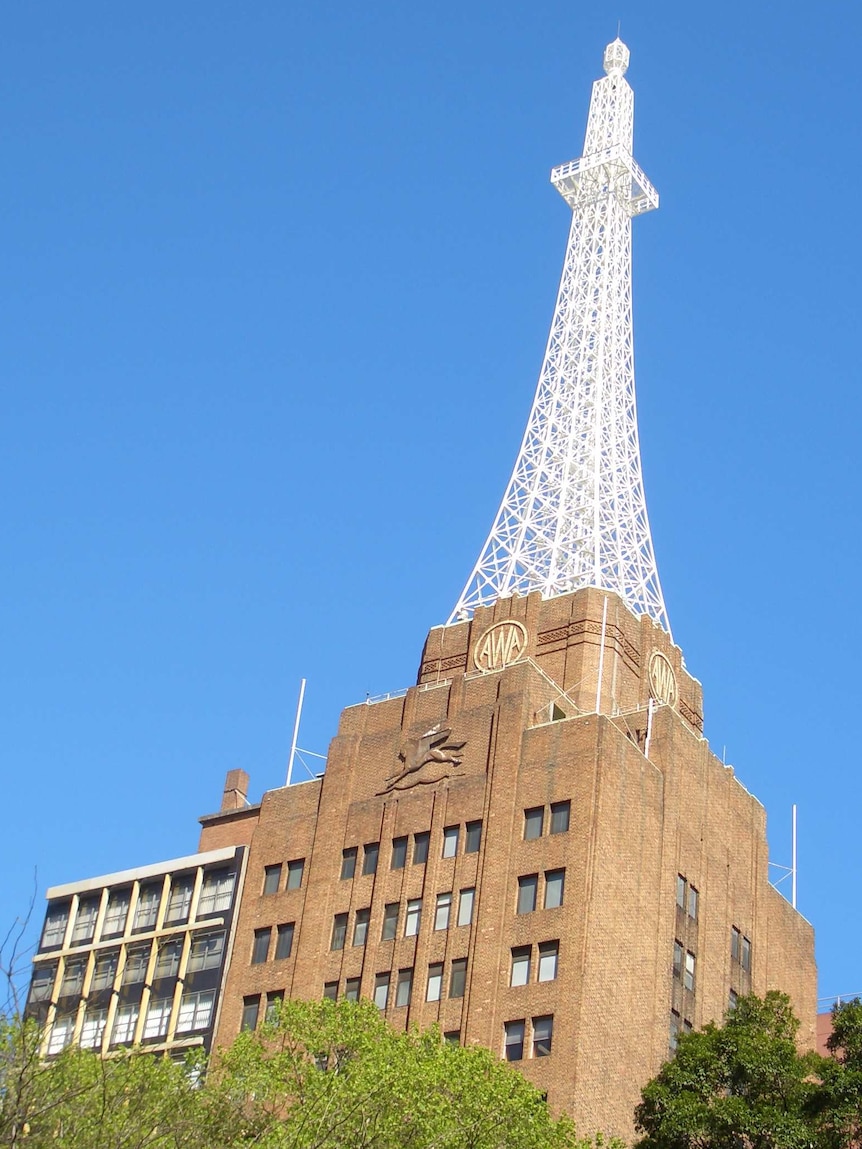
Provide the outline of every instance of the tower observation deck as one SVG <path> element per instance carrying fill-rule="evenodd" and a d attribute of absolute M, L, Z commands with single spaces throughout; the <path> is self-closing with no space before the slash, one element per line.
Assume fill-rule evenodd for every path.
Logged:
<path fill-rule="evenodd" d="M 594 81 L 582 157 L 553 169 L 550 180 L 573 211 L 559 291 L 535 397 L 515 467 L 487 541 L 448 622 L 457 622 L 498 598 L 539 591 L 547 598 L 588 586 L 616 592 L 636 615 L 649 615 L 669 634 L 670 629 L 653 551 L 642 478 L 635 399 L 631 290 L 631 218 L 658 207 L 658 194 L 632 156 L 634 96 L 625 76 L 630 50 L 618 38 L 604 50 L 604 78 Z"/>

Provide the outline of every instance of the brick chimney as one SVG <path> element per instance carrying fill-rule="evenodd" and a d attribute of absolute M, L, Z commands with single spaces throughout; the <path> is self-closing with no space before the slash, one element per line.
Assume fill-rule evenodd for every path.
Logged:
<path fill-rule="evenodd" d="M 248 805 L 247 797 L 249 782 L 249 774 L 240 768 L 227 771 L 221 805 L 221 812 L 240 809 Z"/>

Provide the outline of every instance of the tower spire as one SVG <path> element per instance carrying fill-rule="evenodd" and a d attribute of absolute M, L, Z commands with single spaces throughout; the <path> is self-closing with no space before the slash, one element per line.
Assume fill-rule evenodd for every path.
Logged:
<path fill-rule="evenodd" d="M 613 591 L 637 614 L 647 614 L 670 633 L 652 545 L 642 479 L 635 401 L 631 298 L 631 217 L 658 207 L 658 194 L 633 158 L 633 91 L 625 79 L 630 52 L 619 36 L 604 50 L 604 77 L 593 84 L 582 158 L 552 169 L 551 180 L 573 212 L 558 296 L 536 394 L 514 470 L 487 541 L 449 621 L 456 621 L 500 597 L 540 591 L 546 598 L 590 586 Z"/>

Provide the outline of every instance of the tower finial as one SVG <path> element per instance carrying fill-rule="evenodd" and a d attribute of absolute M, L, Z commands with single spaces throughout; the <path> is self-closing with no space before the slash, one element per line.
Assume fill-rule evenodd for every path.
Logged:
<path fill-rule="evenodd" d="M 630 59 L 630 53 L 628 48 L 621 40 L 618 33 L 617 38 L 606 47 L 603 60 L 604 70 L 608 75 L 624 75 L 628 67 Z"/>

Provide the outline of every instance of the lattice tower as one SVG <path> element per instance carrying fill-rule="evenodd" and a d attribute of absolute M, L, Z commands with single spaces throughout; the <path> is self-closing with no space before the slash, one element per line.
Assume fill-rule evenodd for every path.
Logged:
<path fill-rule="evenodd" d="M 490 534 L 449 622 L 469 617 L 476 608 L 500 597 L 540 591 L 546 598 L 591 585 L 618 593 L 636 614 L 648 614 L 670 634 L 649 528 L 641 468 L 635 400 L 631 292 L 631 218 L 658 206 L 658 194 L 633 158 L 633 91 L 624 77 L 630 50 L 618 38 L 604 50 L 604 77 L 594 82 L 582 158 L 553 169 L 550 180 L 572 209 L 573 214 L 559 291 L 535 398 L 514 470 Z"/>

